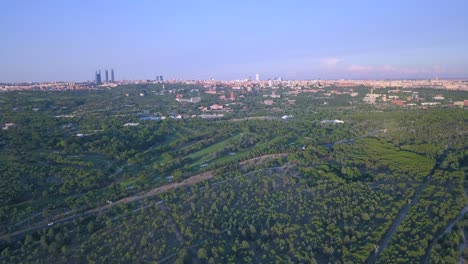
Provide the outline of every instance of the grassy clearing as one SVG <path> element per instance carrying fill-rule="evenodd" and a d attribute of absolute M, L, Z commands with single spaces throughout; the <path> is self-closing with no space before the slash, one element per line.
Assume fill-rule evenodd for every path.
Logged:
<path fill-rule="evenodd" d="M 197 160 L 211 153 L 216 152 L 221 150 L 231 141 L 241 136 L 242 135 L 238 134 L 229 138 L 227 138 L 223 140 L 208 147 L 198 151 L 188 156 L 190 158 L 194 160 Z M 199 164 L 197 163 L 203 163 L 203 161 L 200 161 L 195 163 Z"/>
<path fill-rule="evenodd" d="M 190 167 L 193 169 L 198 170 L 199 166 L 205 163 L 209 163 L 209 165 L 218 165 L 228 163 L 232 161 L 237 160 L 243 159 L 249 156 L 251 150 L 256 149 L 263 149 L 280 142 L 285 140 L 285 136 L 277 136 L 266 142 L 256 144 L 255 146 L 246 149 L 235 153 L 234 155 L 230 155 L 229 153 L 225 153 L 221 156 L 214 157 L 208 156 L 204 159 L 200 159 L 191 164 Z M 238 137 L 243 136 L 240 134 L 227 139 L 226 139 L 198 152 L 203 152 L 206 156 L 210 153 L 218 151 L 227 144 Z"/>

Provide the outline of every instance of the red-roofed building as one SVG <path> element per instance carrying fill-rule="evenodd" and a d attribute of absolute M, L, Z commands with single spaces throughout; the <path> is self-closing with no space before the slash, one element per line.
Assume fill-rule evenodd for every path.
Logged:
<path fill-rule="evenodd" d="M 399 106 L 405 106 L 406 102 L 407 101 L 398 100 L 394 100 L 393 99 L 392 104 Z"/>
<path fill-rule="evenodd" d="M 222 110 L 224 108 L 223 105 L 214 104 L 210 106 L 210 109 L 213 110 Z"/>

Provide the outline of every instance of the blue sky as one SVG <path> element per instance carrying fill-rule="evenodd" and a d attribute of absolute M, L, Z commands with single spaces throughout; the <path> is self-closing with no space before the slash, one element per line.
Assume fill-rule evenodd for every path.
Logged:
<path fill-rule="evenodd" d="M 468 0 L 422 1 L 418 0 L 368 1 L 353 0 L 303 1 L 259 1 L 169 0 L 165 1 L 149 0 L 124 1 L 116 0 L 40 0 L 1 1 L 0 32 L 0 82 L 64 80 L 69 81 L 92 80 L 95 69 L 115 68 L 116 79 L 153 79 L 157 75 L 163 75 L 167 78 L 196 79 L 241 79 L 259 73 L 262 78 L 283 77 L 288 79 L 395 78 L 461 78 L 468 76 Z"/>

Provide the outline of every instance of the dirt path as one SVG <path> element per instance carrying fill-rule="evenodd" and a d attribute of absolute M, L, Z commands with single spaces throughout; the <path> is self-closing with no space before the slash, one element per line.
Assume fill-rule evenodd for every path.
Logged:
<path fill-rule="evenodd" d="M 193 185 L 215 177 L 215 171 L 208 171 L 203 173 L 196 175 L 179 182 L 172 183 L 151 189 L 151 190 L 127 197 L 106 205 L 87 210 L 83 212 L 67 216 L 67 217 L 58 218 L 54 219 L 49 222 L 42 221 L 28 228 L 11 233 L 2 235 L 0 239 L 5 240 L 7 236 L 12 240 L 19 239 L 28 233 L 40 230 L 47 227 L 51 227 L 54 225 L 68 222 L 80 217 L 102 212 L 107 210 L 117 205 L 131 203 L 169 191 L 178 188 Z M 267 160 L 287 156 L 287 153 L 280 153 L 278 154 L 270 154 L 246 160 L 240 163 L 242 166 L 255 164 L 256 165 L 261 163 Z M 62 216 L 67 214 L 72 211 L 62 214 Z"/>
<path fill-rule="evenodd" d="M 446 234 L 450 233 L 451 232 L 453 227 L 457 222 L 461 220 L 468 211 L 468 205 L 466 205 L 461 211 L 459 215 L 453 220 L 449 222 L 445 229 L 437 236 L 432 240 L 427 250 L 424 258 L 424 262 L 425 264 L 429 264 L 430 262 L 430 257 L 432 250 L 432 249 L 437 242 Z"/>
<path fill-rule="evenodd" d="M 251 165 L 257 165 L 264 162 L 265 160 L 270 159 L 275 159 L 279 158 L 286 157 L 290 154 L 288 153 L 280 153 L 276 154 L 272 154 L 264 155 L 259 157 L 253 158 L 241 162 L 238 164 L 242 166 Z"/>
<path fill-rule="evenodd" d="M 417 204 L 422 190 L 425 189 L 431 177 L 432 173 L 425 178 L 424 182 L 420 184 L 416 190 L 415 194 L 411 198 L 411 202 L 406 203 L 400 211 L 387 232 L 385 234 L 374 252 L 369 258 L 367 263 L 370 264 L 376 263 L 378 256 L 382 252 L 387 248 L 388 244 L 393 236 L 396 232 L 399 227 L 414 204 Z"/>
<path fill-rule="evenodd" d="M 191 177 L 178 183 L 173 183 L 152 189 L 152 190 L 132 196 L 124 198 L 113 203 L 104 206 L 100 206 L 80 213 L 76 213 L 76 210 L 69 211 L 55 217 L 52 221 L 56 224 L 72 220 L 78 217 L 102 211 L 119 204 L 124 204 L 136 201 L 168 191 L 175 188 L 192 185 L 197 183 L 214 177 L 212 170 L 208 172 L 202 173 Z M 238 163 L 243 166 L 259 165 L 268 159 L 287 157 L 289 153 L 279 153 L 275 154 L 268 154 L 246 160 Z M 8 234 L 1 234 L 0 239 L 4 239 L 7 235 L 13 237 L 25 232 L 31 232 L 47 226 L 48 222 L 42 221 L 31 227 Z M 376 130 L 358 137 L 359 138 L 374 135 L 383 130 Z M 122 172 L 123 168 L 118 166 L 117 169 L 111 176 L 112 177 Z M 343 140 L 332 144 L 336 144 L 347 140 Z"/>
<path fill-rule="evenodd" d="M 393 222 L 389 230 L 387 231 L 377 247 L 376 248 L 375 252 L 371 254 L 369 258 L 367 263 L 371 264 L 376 263 L 379 254 L 385 250 L 388 244 L 392 237 L 397 231 L 398 228 L 401 224 L 405 218 L 412 206 L 418 203 L 421 192 L 426 188 L 434 173 L 437 168 L 439 168 L 441 162 L 447 154 L 447 149 L 444 153 L 436 162 L 436 163 L 430 172 L 428 176 L 425 177 L 423 182 L 417 188 L 415 193 L 411 199 L 411 202 L 408 202 L 400 211 L 397 217 Z"/>

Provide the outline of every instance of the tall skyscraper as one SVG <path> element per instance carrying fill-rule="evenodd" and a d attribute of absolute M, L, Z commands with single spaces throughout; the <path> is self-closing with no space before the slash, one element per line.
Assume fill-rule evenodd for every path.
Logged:
<path fill-rule="evenodd" d="M 109 76 L 107 68 L 105 71 L 105 81 L 107 85 L 109 82 Z"/>
<path fill-rule="evenodd" d="M 163 76 L 156 76 L 156 82 L 157 82 L 160 83 L 158 82 L 162 83 L 163 81 Z"/>
<path fill-rule="evenodd" d="M 155 80 L 157 83 L 161 83 L 165 80 L 163 80 L 163 76 L 161 76 L 157 75 L 155 79 Z"/>
<path fill-rule="evenodd" d="M 95 81 L 96 85 L 100 85 L 102 84 L 101 77 L 101 72 L 99 69 L 97 72 L 96 70 L 95 77 Z"/>
<path fill-rule="evenodd" d="M 260 80 L 260 76 L 257 72 L 256 77 L 256 81 L 259 82 Z"/>
<path fill-rule="evenodd" d="M 114 75 L 114 71 L 115 70 L 111 69 L 111 82 L 114 83 L 115 82 Z"/>

